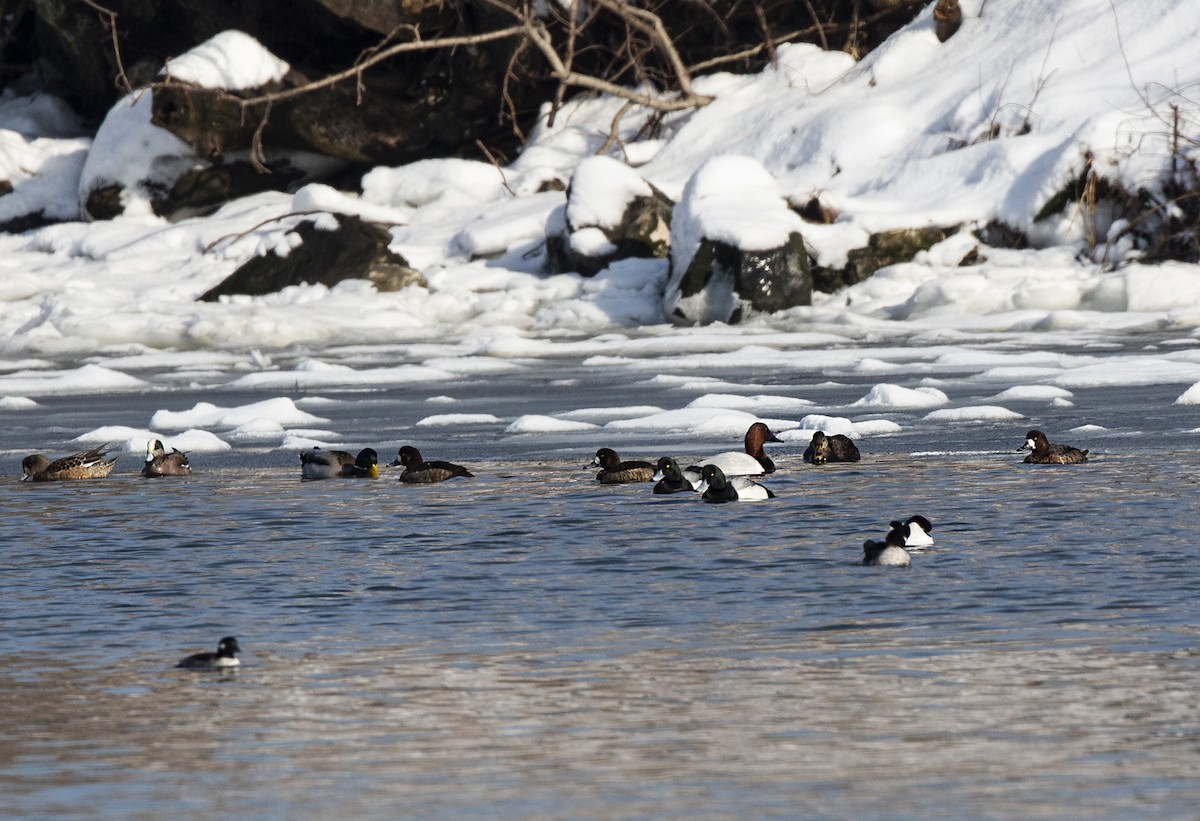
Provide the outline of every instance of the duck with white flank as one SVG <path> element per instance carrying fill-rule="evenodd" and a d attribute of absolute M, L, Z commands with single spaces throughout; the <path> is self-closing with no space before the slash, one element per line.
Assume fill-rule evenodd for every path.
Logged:
<path fill-rule="evenodd" d="M 926 517 L 919 515 L 912 515 L 906 521 L 893 520 L 890 524 L 892 529 L 899 530 L 904 538 L 904 547 L 909 548 L 924 548 L 934 544 L 931 534 L 933 527 L 932 523 Z"/>
<path fill-rule="evenodd" d="M 901 530 L 892 528 L 883 541 L 867 540 L 863 546 L 863 556 L 862 565 L 867 566 L 890 566 L 907 567 L 911 565 L 911 557 L 904 545 L 904 537 Z"/>
<path fill-rule="evenodd" d="M 180 668 L 216 670 L 232 668 L 241 664 L 236 655 L 241 649 L 236 638 L 232 636 L 228 636 L 221 639 L 215 652 L 204 652 L 191 655 L 180 661 L 176 666 Z"/>
<path fill-rule="evenodd" d="M 766 453 L 763 446 L 765 442 L 782 442 L 764 422 L 756 422 L 750 426 L 744 437 L 744 450 L 722 452 L 688 466 L 684 472 L 685 478 L 694 485 L 700 483 L 703 466 L 716 464 L 727 477 L 759 475 L 773 473 L 776 469 L 775 464 Z"/>
<path fill-rule="evenodd" d="M 775 494 L 769 489 L 750 478 L 741 476 L 727 477 L 718 465 L 704 465 L 702 473 L 702 480 L 694 489 L 701 493 L 703 501 L 713 503 L 722 503 L 738 501 L 754 501 L 774 498 Z"/>
<path fill-rule="evenodd" d="M 686 479 L 676 460 L 670 457 L 663 456 L 658 460 L 656 472 L 651 478 L 657 482 L 653 489 L 654 494 L 671 494 L 681 492 L 692 492 L 694 488 L 692 483 Z"/>
<path fill-rule="evenodd" d="M 1046 435 L 1039 430 L 1031 430 L 1027 433 L 1025 444 L 1017 451 L 1024 450 L 1032 451 L 1024 458 L 1023 463 L 1044 464 L 1069 464 L 1082 463 L 1087 461 L 1088 450 L 1082 450 L 1072 446 L 1061 444 L 1050 444 Z"/>

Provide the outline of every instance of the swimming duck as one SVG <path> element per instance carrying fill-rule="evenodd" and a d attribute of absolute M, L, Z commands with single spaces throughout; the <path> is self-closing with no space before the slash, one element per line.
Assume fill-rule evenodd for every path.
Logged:
<path fill-rule="evenodd" d="M 323 450 L 317 446 L 309 450 L 300 452 L 299 456 L 302 467 L 302 476 L 306 479 L 347 478 L 378 478 L 377 454 L 374 449 L 366 448 L 362 450 L 355 456 L 346 451 L 334 450 Z"/>
<path fill-rule="evenodd" d="M 726 476 L 743 476 L 773 473 L 776 469 L 775 464 L 765 452 L 763 446 L 764 442 L 781 442 L 764 422 L 757 422 L 749 427 L 744 438 L 744 450 L 722 452 L 691 465 L 685 470 L 685 477 L 695 485 L 700 481 L 703 467 L 710 464 L 718 466 Z"/>
<path fill-rule="evenodd" d="M 186 476 L 192 473 L 187 455 L 173 448 L 168 454 L 160 440 L 154 439 L 147 442 L 147 455 L 141 472 L 142 476 L 152 478 L 168 476 Z"/>
<path fill-rule="evenodd" d="M 904 546 L 910 548 L 928 547 L 934 543 L 931 534 L 933 525 L 926 517 L 919 515 L 915 515 L 902 522 L 894 519 L 890 524 L 892 529 L 899 530 L 904 539 Z"/>
<path fill-rule="evenodd" d="M 707 502 L 716 503 L 763 500 L 776 497 L 771 490 L 747 477 L 727 477 L 718 465 L 710 465 L 703 466 L 702 481 L 694 490 L 702 493 L 702 499 Z"/>
<path fill-rule="evenodd" d="M 109 445 L 106 443 L 95 448 L 51 461 L 42 454 L 31 454 L 22 460 L 23 480 L 38 482 L 104 478 L 109 476 L 118 457 L 106 458 Z"/>
<path fill-rule="evenodd" d="M 399 449 L 397 458 L 391 466 L 403 465 L 405 469 L 402 473 L 399 480 L 406 483 L 417 483 L 421 484 L 441 482 L 456 477 L 473 477 L 474 475 L 463 466 L 444 461 L 425 461 L 417 448 L 410 446 L 404 446 Z"/>
<path fill-rule="evenodd" d="M 850 438 L 842 434 L 835 434 L 829 437 L 822 431 L 817 431 L 813 436 L 803 455 L 803 461 L 818 465 L 830 462 L 856 462 L 860 460 L 860 453 L 857 447 Z"/>
<path fill-rule="evenodd" d="M 609 448 L 599 448 L 590 466 L 601 466 L 601 470 L 597 475 L 597 481 L 604 484 L 612 484 L 651 481 L 656 471 L 654 466 L 647 462 L 638 460 L 622 461 L 616 452 Z"/>
<path fill-rule="evenodd" d="M 904 537 L 901 529 L 893 528 L 883 541 L 867 540 L 863 546 L 864 557 L 861 563 L 865 566 L 901 566 L 906 567 L 911 565 L 911 557 L 904 545 Z"/>
<path fill-rule="evenodd" d="M 195 669 L 221 669 L 235 667 L 241 664 L 236 655 L 241 649 L 236 638 L 231 636 L 220 639 L 216 652 L 204 652 L 191 655 L 180 661 L 176 666 L 180 668 Z"/>
<path fill-rule="evenodd" d="M 1067 464 L 1082 463 L 1087 461 L 1088 450 L 1082 450 L 1068 445 L 1058 444 L 1050 444 L 1045 434 L 1038 430 L 1030 430 L 1026 436 L 1026 442 L 1019 450 L 1030 450 L 1031 452 L 1023 461 L 1024 463 L 1047 464 Z"/>
<path fill-rule="evenodd" d="M 657 482 L 653 489 L 654 494 L 670 494 L 680 492 L 690 492 L 694 490 L 692 483 L 687 480 L 675 459 L 663 456 L 658 460 L 656 472 L 651 478 Z"/>

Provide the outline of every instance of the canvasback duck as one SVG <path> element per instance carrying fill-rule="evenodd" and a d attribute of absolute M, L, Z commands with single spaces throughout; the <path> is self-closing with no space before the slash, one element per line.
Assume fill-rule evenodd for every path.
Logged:
<path fill-rule="evenodd" d="M 188 656 L 179 662 L 175 667 L 191 669 L 222 669 L 235 667 L 241 664 L 236 655 L 241 649 L 236 638 L 232 636 L 221 638 L 216 652 L 203 652 Z"/>
<path fill-rule="evenodd" d="M 884 541 L 868 540 L 864 542 L 863 549 L 864 556 L 862 562 L 863 566 L 900 566 L 907 567 L 911 565 L 911 557 L 904 545 L 904 537 L 900 529 L 891 529 Z"/>
<path fill-rule="evenodd" d="M 622 461 L 616 452 L 609 448 L 599 448 L 590 466 L 599 466 L 601 470 L 596 477 L 597 481 L 604 484 L 613 484 L 651 481 L 656 471 L 654 466 L 647 462 L 638 460 Z"/>
<path fill-rule="evenodd" d="M 1082 463 L 1087 461 L 1088 450 L 1082 450 L 1068 445 L 1058 444 L 1050 444 L 1045 434 L 1038 430 L 1031 430 L 1027 433 L 1025 444 L 1017 450 L 1030 450 L 1030 454 L 1023 459 L 1023 463 L 1046 464 L 1067 464 Z"/>
<path fill-rule="evenodd" d="M 378 478 L 377 454 L 374 449 L 366 448 L 360 451 L 357 456 L 345 451 L 335 450 L 323 450 L 317 446 L 309 450 L 300 452 L 299 456 L 302 467 L 302 477 L 308 479 L 349 478 Z"/>
<path fill-rule="evenodd" d="M 108 443 L 89 450 L 60 458 L 53 461 L 40 454 L 31 454 L 22 460 L 23 481 L 41 482 L 105 478 L 109 476 L 118 457 L 107 458 Z"/>
<path fill-rule="evenodd" d="M 168 453 L 160 439 L 148 440 L 146 458 L 141 473 L 143 477 L 154 478 L 169 476 L 190 476 L 192 472 L 187 455 L 174 448 Z"/>
<path fill-rule="evenodd" d="M 904 521 L 894 520 L 890 523 L 891 528 L 900 531 L 904 539 L 904 547 L 909 548 L 921 548 L 931 546 L 934 542 L 931 535 L 933 525 L 926 517 L 919 515 L 913 515 Z"/>
<path fill-rule="evenodd" d="M 405 469 L 398 480 L 405 483 L 422 484 L 437 483 L 457 477 L 474 477 L 472 473 L 463 466 L 444 461 L 425 461 L 417 447 L 404 446 L 399 449 L 397 458 L 391 466 L 402 465 Z"/>
<path fill-rule="evenodd" d="M 651 478 L 657 482 L 653 489 L 654 494 L 670 494 L 680 492 L 692 492 L 694 488 L 692 483 L 686 478 L 675 459 L 663 456 L 658 460 L 656 472 Z"/>
<path fill-rule="evenodd" d="M 835 434 L 829 437 L 822 431 L 817 431 L 813 436 L 803 455 L 803 460 L 808 463 L 819 465 L 829 462 L 856 462 L 860 460 L 860 453 L 857 447 L 850 438 L 842 434 Z"/>
<path fill-rule="evenodd" d="M 750 426 L 744 437 L 744 450 L 722 452 L 691 465 L 684 471 L 685 477 L 695 485 L 700 481 L 703 467 L 710 464 L 718 466 L 727 477 L 757 475 L 773 473 L 776 469 L 775 464 L 765 452 L 763 446 L 765 442 L 781 442 L 765 423 L 757 422 Z"/>
<path fill-rule="evenodd" d="M 702 498 L 705 502 L 720 503 L 739 501 L 753 501 L 774 498 L 775 494 L 771 490 L 747 477 L 727 477 L 719 466 L 710 464 L 703 467 L 702 480 L 695 490 L 702 493 Z"/>

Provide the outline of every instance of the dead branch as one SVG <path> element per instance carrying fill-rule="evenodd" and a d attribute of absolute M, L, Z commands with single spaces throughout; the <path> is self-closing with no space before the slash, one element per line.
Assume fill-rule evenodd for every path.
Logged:
<path fill-rule="evenodd" d="M 105 17 L 104 25 L 109 31 L 111 36 L 113 53 L 118 71 L 115 81 L 118 88 L 127 94 L 132 92 L 133 88 L 126 74 L 121 54 L 117 24 L 118 13 L 100 5 L 92 0 L 83 0 L 84 4 L 93 9 Z"/>

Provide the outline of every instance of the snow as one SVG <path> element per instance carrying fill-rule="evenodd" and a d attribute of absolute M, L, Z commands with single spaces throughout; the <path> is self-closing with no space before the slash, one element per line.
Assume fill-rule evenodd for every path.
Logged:
<path fill-rule="evenodd" d="M 150 93 L 136 92 L 115 105 L 91 140 L 64 104 L 49 95 L 0 94 L 0 174 L 14 189 L 0 200 L 0 222 L 34 214 L 65 221 L 0 238 L 0 411 L 34 415 L 47 396 L 153 394 L 162 409 L 112 437 L 133 450 L 155 431 L 170 432 L 169 446 L 200 451 L 227 442 L 293 446 L 338 440 L 319 415 L 320 399 L 300 392 L 405 390 L 434 405 L 454 404 L 464 382 L 538 371 L 564 357 L 582 362 L 583 371 L 645 388 L 637 402 L 608 407 L 585 390 L 571 407 L 433 414 L 414 422 L 428 426 L 485 426 L 497 433 L 535 437 L 644 435 L 739 442 L 749 424 L 762 418 L 788 443 L 805 444 L 815 429 L 862 438 L 963 423 L 1005 425 L 1052 409 L 1076 426 L 1094 424 L 1079 393 L 1151 385 L 1178 386 L 1176 406 L 1200 405 L 1200 267 L 1186 263 L 1142 264 L 1127 244 L 1104 245 L 1115 232 L 1102 213 L 1089 225 L 1076 207 L 1035 224 L 1034 215 L 1085 166 L 1132 190 L 1161 186 L 1170 154 L 1170 107 L 1179 105 L 1185 147 L 1200 137 L 1200 65 L 1192 54 L 1200 23 L 1191 0 L 1046 0 L 961 0 L 965 23 L 945 44 L 936 41 L 929 3 L 913 21 L 861 61 L 801 44 L 779 46 L 777 63 L 755 75 L 715 74 L 696 78 L 696 91 L 716 98 L 705 108 L 670 115 L 650 140 L 639 136 L 651 113 L 633 108 L 618 124 L 622 144 L 597 157 L 624 102 L 601 94 L 571 101 L 503 168 L 470 159 L 435 159 L 365 173 L 360 196 L 317 183 L 227 203 L 210 216 L 165 220 L 152 213 L 152 193 L 201 161 L 190 146 L 150 124 Z M 672 328 L 664 298 L 704 235 L 748 249 L 772 248 L 797 231 L 821 265 L 839 265 L 875 231 L 926 226 L 978 228 L 997 220 L 1033 238 L 1025 249 L 988 248 L 967 229 L 836 294 L 814 294 L 814 304 L 730 325 Z M 298 211 L 355 214 L 389 227 L 395 249 L 427 277 L 428 286 L 381 294 L 363 280 L 204 303 L 195 300 L 253 255 L 291 248 Z M 677 201 L 669 261 L 623 259 L 592 278 L 544 272 L 544 237 L 572 222 L 574 247 L 594 255 L 609 250 L 599 228 L 616 224 L 630 198 L 649 194 L 652 185 Z M 233 89 L 279 80 L 288 67 L 241 33 L 227 32 L 168 63 L 170 76 Z M 171 409 L 173 392 L 199 386 L 271 397 L 249 404 Z M 123 186 L 123 217 L 88 223 L 80 206 L 92 191 L 113 183 Z M 837 216 L 828 226 L 804 223 L 794 210 L 814 199 Z M 573 196 L 546 187 L 569 182 Z"/>

